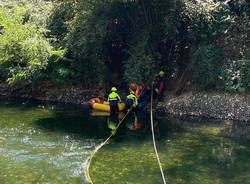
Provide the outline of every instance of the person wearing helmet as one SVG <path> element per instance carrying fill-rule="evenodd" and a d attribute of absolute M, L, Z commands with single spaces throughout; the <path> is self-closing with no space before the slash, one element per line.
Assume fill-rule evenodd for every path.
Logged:
<path fill-rule="evenodd" d="M 155 83 L 154 92 L 154 96 L 159 98 L 157 99 L 160 101 L 162 101 L 163 93 L 165 89 L 165 81 L 164 72 L 162 71 L 160 71 L 158 75 L 157 74 Z"/>
<path fill-rule="evenodd" d="M 136 96 L 134 92 L 135 91 L 130 91 L 130 93 L 127 97 L 126 102 L 126 108 L 127 110 L 131 108 L 132 106 L 135 107 L 138 105 L 138 101 Z"/>
<path fill-rule="evenodd" d="M 111 90 L 111 92 L 108 96 L 108 101 L 110 105 L 110 112 L 113 113 L 119 112 L 118 102 L 121 102 L 121 99 L 117 92 L 117 91 L 116 87 L 112 87 Z"/>

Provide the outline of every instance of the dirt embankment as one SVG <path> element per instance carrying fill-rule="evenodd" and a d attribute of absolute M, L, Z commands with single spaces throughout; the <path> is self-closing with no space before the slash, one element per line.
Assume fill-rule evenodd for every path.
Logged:
<path fill-rule="evenodd" d="M 199 117 L 228 120 L 233 120 L 250 122 L 250 94 L 233 94 L 218 92 L 191 92 L 176 96 L 166 92 L 164 102 L 159 102 L 154 111 L 176 117 L 182 117 L 186 116 Z M 97 97 L 101 97 L 105 95 L 105 91 L 98 89 L 94 89 L 88 90 L 78 85 L 61 85 L 49 83 L 44 83 L 35 87 L 29 86 L 17 86 L 10 88 L 5 82 L 0 82 L 0 95 L 11 97 L 17 97 L 47 101 L 67 103 L 76 104 L 82 104 L 87 105 L 90 98 Z M 120 92 L 122 99 L 125 99 L 126 95 L 126 92 Z"/>

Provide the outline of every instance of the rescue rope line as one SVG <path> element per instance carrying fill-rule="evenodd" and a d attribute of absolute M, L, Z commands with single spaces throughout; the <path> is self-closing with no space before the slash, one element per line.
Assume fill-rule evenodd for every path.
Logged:
<path fill-rule="evenodd" d="M 132 110 L 133 106 L 127 111 L 127 112 L 123 118 L 121 119 L 117 125 L 117 126 L 114 133 L 111 133 L 111 134 L 105 141 L 95 148 L 94 152 L 93 153 L 88 161 L 87 172 L 86 170 L 87 174 L 87 175 L 91 183 L 92 184 L 94 184 L 92 178 L 91 180 L 90 172 L 89 168 L 90 169 L 91 162 L 95 155 L 98 151 L 101 148 L 106 144 L 107 144 L 109 140 L 112 136 L 116 134 L 116 131 L 119 127 L 126 117 L 130 112 Z"/>
<path fill-rule="evenodd" d="M 95 148 L 94 152 L 93 153 L 88 161 L 87 172 L 86 170 L 87 174 L 87 175 L 91 183 L 92 184 L 94 184 L 93 180 L 91 178 L 90 173 L 90 169 L 89 171 L 91 163 L 91 162 L 93 158 L 98 151 L 99 150 L 106 144 L 107 144 L 109 140 L 112 136 L 116 134 L 116 131 L 119 127 L 126 117 L 130 112 L 132 110 L 133 106 L 127 111 L 127 112 L 124 117 L 120 120 L 116 128 L 114 133 L 111 133 L 111 134 L 105 141 Z M 140 97 L 144 92 L 145 87 L 144 87 L 139 95 Z M 150 82 L 150 78 L 147 82 L 147 83 Z"/>
<path fill-rule="evenodd" d="M 151 105 L 150 110 L 151 108 L 150 112 L 150 116 L 151 124 L 152 135 L 153 143 L 154 148 L 158 163 L 161 173 L 163 181 L 164 184 L 166 184 L 166 182 L 163 171 L 162 167 L 158 153 L 156 146 L 155 139 L 154 130 L 153 115 L 152 105 L 153 103 L 152 104 L 153 100 L 153 85 L 151 88 Z"/>

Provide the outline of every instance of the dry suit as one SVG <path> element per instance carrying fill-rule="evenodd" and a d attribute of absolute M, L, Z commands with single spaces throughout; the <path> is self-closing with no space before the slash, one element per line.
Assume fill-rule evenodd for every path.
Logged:
<path fill-rule="evenodd" d="M 138 102 L 137 98 L 133 92 L 129 92 L 131 93 L 127 96 L 126 105 L 126 109 L 130 109 L 133 105 L 135 108 L 138 104 Z"/>
<path fill-rule="evenodd" d="M 119 95 L 114 91 L 112 91 L 109 95 L 108 97 L 108 101 L 110 105 L 110 112 L 113 113 L 119 112 L 118 102 L 121 102 L 121 99 Z"/>

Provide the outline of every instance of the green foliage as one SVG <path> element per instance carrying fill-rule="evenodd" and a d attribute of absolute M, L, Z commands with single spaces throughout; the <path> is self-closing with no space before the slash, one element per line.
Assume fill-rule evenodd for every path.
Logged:
<path fill-rule="evenodd" d="M 41 29 L 45 27 L 46 20 L 48 16 L 50 11 L 51 11 L 52 5 L 51 1 L 37 0 L 21 0 L 23 1 L 15 0 L 10 0 L 6 1 L 2 1 L 0 5 L 2 8 L 9 12 L 9 15 L 11 15 L 13 10 L 15 11 L 16 8 L 19 7 L 23 8 L 24 12 L 21 11 L 20 14 L 22 16 L 17 16 L 15 17 L 19 17 L 23 24 L 28 23 L 35 23 L 37 27 L 38 27 Z M 16 12 L 14 14 L 16 15 L 20 12 Z"/>
<path fill-rule="evenodd" d="M 43 29 L 38 29 L 38 25 L 32 22 L 28 21 L 24 21 L 26 13 L 26 7 L 22 6 L 18 6 L 8 10 L 1 8 L 0 11 L 0 16 L 1 24 L 4 28 L 1 30 L 0 39 L 0 74 L 2 78 L 7 78 L 7 81 L 12 85 L 22 81 L 29 83 L 34 83 L 41 80 L 44 76 L 44 71 L 48 65 L 48 61 L 51 55 L 52 48 L 47 40 L 43 36 Z"/>
<path fill-rule="evenodd" d="M 24 42 L 20 44 L 20 49 L 19 54 L 18 52 L 20 58 L 19 62 L 18 62 L 8 69 L 10 70 L 9 74 L 9 78 L 6 80 L 11 84 L 15 84 L 23 80 L 29 83 L 34 83 L 41 80 L 44 77 L 43 72 L 46 68 L 48 64 L 48 58 L 50 57 L 52 49 L 47 41 L 41 38 L 38 37 L 34 38 L 27 38 Z"/>
<path fill-rule="evenodd" d="M 223 66 L 220 78 L 221 80 L 218 86 L 218 88 L 221 88 L 231 92 L 245 92 L 245 91 L 250 89 L 250 58 L 248 57 L 246 57 L 242 59 L 237 61 L 230 61 L 228 62 Z"/>
<path fill-rule="evenodd" d="M 74 20 L 71 24 L 71 29 L 66 39 L 66 47 L 67 51 L 66 55 L 69 59 L 73 60 L 71 67 L 75 73 L 75 77 L 83 82 L 87 85 L 91 83 L 95 83 L 100 80 L 104 81 L 106 77 L 107 69 L 105 66 L 105 61 L 107 61 L 106 57 L 106 51 L 104 43 L 104 36 L 107 29 L 108 21 L 104 13 L 104 15 L 97 16 L 94 11 L 92 14 L 77 14 Z M 99 7 L 98 5 L 97 9 L 101 8 L 104 9 L 108 7 Z"/>
<path fill-rule="evenodd" d="M 24 15 L 25 11 L 23 8 L 17 8 L 19 9 L 15 10 L 12 18 L 8 18 L 8 14 L 2 8 L 1 11 L 1 22 L 4 28 L 1 32 L 0 39 L 0 56 L 1 74 L 4 78 L 5 77 L 9 75 L 6 73 L 6 68 L 20 64 L 22 64 L 22 55 L 21 53 L 22 45 L 27 38 L 35 36 L 35 31 L 36 31 L 34 26 L 29 24 L 24 25 L 22 24 L 22 20 L 20 17 L 21 11 Z"/>
<path fill-rule="evenodd" d="M 248 58 L 241 59 L 247 49 L 249 26 L 249 3 L 245 0 L 236 1 L 232 0 L 227 1 L 221 0 L 206 1 L 182 0 L 160 0 L 156 1 L 148 0 L 139 1 L 135 0 L 85 0 L 53 1 L 53 7 L 51 1 L 38 0 L 34 1 L 26 0 L 22 1 L 13 0 L 1 2 L 0 9 L 0 74 L 2 78 L 8 78 L 9 83 L 14 84 L 20 81 L 25 81 L 31 83 L 45 79 L 63 83 L 74 81 L 80 82 L 88 87 L 105 82 L 134 82 L 142 84 L 146 82 L 149 77 L 160 70 L 164 70 L 169 78 L 181 76 L 189 66 L 193 72 L 192 82 L 201 90 L 208 89 L 216 85 L 228 90 L 232 85 L 235 90 L 242 89 L 248 89 L 248 75 L 246 69 L 248 65 Z M 245 77 L 230 84 L 229 79 L 233 77 L 227 73 L 228 69 L 239 72 Z M 220 72 L 221 79 L 218 85 L 218 76 Z M 54 51 L 50 44 L 60 51 Z M 219 49 L 213 45 L 223 48 L 223 52 Z M 236 83 L 241 84 L 236 87 Z"/>
<path fill-rule="evenodd" d="M 191 1 L 187 0 L 153 1 L 148 0 L 142 1 L 127 1 L 123 0 L 117 1 L 106 1 L 78 0 L 73 2 L 64 2 L 59 5 L 58 9 L 54 10 L 56 16 L 65 14 L 60 20 L 56 19 L 52 19 L 56 26 L 58 22 L 60 22 L 56 29 L 61 37 L 66 36 L 58 30 L 64 30 L 71 28 L 66 37 L 66 57 L 72 61 L 70 67 L 74 72 L 74 77 L 91 83 L 107 79 L 111 79 L 111 73 L 118 73 L 118 80 L 123 78 L 126 82 L 135 81 L 139 83 L 145 83 L 148 77 L 160 68 L 166 70 L 169 77 L 176 72 L 182 73 L 189 61 L 184 58 L 190 58 L 189 47 L 197 51 L 193 58 L 199 58 L 195 55 L 202 55 L 200 50 L 200 45 L 217 45 L 218 38 L 225 36 L 232 21 L 229 3 L 222 1 Z M 216 67 L 217 63 L 222 58 L 213 56 L 212 52 L 215 51 L 214 55 L 222 55 L 221 51 L 214 48 L 207 48 L 209 60 L 205 59 L 195 61 L 193 82 L 197 84 L 200 89 L 206 89 L 214 85 L 220 69 Z M 74 19 L 73 15 L 65 11 L 64 6 L 68 3 L 69 7 L 74 9 Z M 198 82 L 199 78 L 207 66 L 209 74 L 202 76 L 202 81 Z M 215 60 L 215 64 L 211 61 Z"/>
<path fill-rule="evenodd" d="M 192 41 L 193 44 L 199 47 L 200 44 L 211 44 L 215 42 L 218 37 L 222 36 L 233 21 L 230 16 L 230 11 L 228 5 L 223 2 L 219 3 L 220 2 L 197 1 L 199 2 L 194 3 L 191 1 L 186 0 L 187 10 L 186 8 L 185 14 L 189 23 L 188 29 L 189 33 L 189 37 Z"/>
<path fill-rule="evenodd" d="M 230 11 L 235 14 L 239 16 L 244 16 L 242 17 L 246 16 L 245 17 L 250 15 L 250 5 L 249 0 L 231 0 L 228 2 L 229 8 L 230 6 Z"/>
<path fill-rule="evenodd" d="M 154 73 L 156 69 L 156 62 L 155 58 L 157 58 L 156 53 L 152 53 L 151 54 L 152 50 L 148 45 L 148 34 L 146 33 L 142 33 L 138 36 L 136 36 L 137 42 L 134 46 L 135 47 L 130 48 L 128 55 L 129 55 L 128 59 L 124 65 L 124 79 L 129 83 L 134 82 L 138 84 L 144 84 L 151 78 Z"/>
<path fill-rule="evenodd" d="M 156 2 L 147 0 L 148 1 L 79 1 L 76 7 L 83 7 L 83 9 L 76 9 L 77 13 L 70 25 L 71 29 L 67 36 L 66 41 L 67 57 L 73 60 L 72 66 L 78 76 L 82 76 L 89 81 L 104 80 L 111 77 L 109 72 L 117 74 L 118 78 L 127 81 L 135 80 L 143 84 L 151 74 L 152 75 L 153 69 L 159 69 L 160 66 L 166 66 L 171 65 L 171 57 L 166 58 L 161 56 L 173 56 L 171 48 L 177 47 L 183 44 L 178 40 L 177 42 L 178 33 L 178 29 L 180 29 L 181 11 L 184 5 L 178 0 L 165 1 L 161 0 Z M 140 72 L 133 72 L 132 70 L 142 71 Z M 89 7 L 88 11 L 85 7 Z"/>
<path fill-rule="evenodd" d="M 67 34 L 69 30 L 68 25 L 70 20 L 73 19 L 75 10 L 74 11 L 74 6 L 73 1 L 63 1 L 56 4 L 54 4 L 54 6 L 47 20 L 47 26 L 46 26 L 49 31 L 47 34 L 47 36 L 51 37 L 55 37 L 58 42 L 62 41 Z"/>
<path fill-rule="evenodd" d="M 74 73 L 70 68 L 70 65 L 72 61 L 69 60 L 64 57 L 65 51 L 66 50 L 60 50 L 58 51 L 52 51 L 52 54 L 50 58 L 49 57 L 48 65 L 45 72 L 46 76 L 46 78 L 53 82 L 66 84 L 70 82 L 72 80 Z"/>
<path fill-rule="evenodd" d="M 203 45 L 205 46 L 200 46 L 194 53 L 192 57 L 192 61 L 191 68 L 193 72 L 192 80 L 195 85 L 201 90 L 207 89 L 213 86 L 219 75 L 220 71 L 220 63 L 222 60 L 222 51 L 215 46 L 211 45 Z"/>

